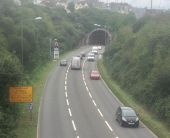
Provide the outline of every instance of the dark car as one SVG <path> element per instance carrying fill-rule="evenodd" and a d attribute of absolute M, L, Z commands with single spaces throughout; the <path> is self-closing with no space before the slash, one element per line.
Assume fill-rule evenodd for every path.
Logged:
<path fill-rule="evenodd" d="M 67 66 L 67 60 L 60 60 L 60 66 Z"/>
<path fill-rule="evenodd" d="M 138 114 L 130 107 L 118 107 L 117 111 L 116 112 L 116 119 L 119 123 L 121 126 L 131 126 L 138 127 L 139 125 L 139 121 Z"/>

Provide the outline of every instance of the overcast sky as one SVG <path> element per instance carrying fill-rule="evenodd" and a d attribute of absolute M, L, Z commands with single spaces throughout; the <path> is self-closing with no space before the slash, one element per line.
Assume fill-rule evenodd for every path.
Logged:
<path fill-rule="evenodd" d="M 122 2 L 120 1 L 125 2 L 126 2 L 132 5 L 132 6 L 141 7 L 146 7 L 150 8 L 151 6 L 151 0 L 101 0 L 99 1 L 110 2 L 116 2 L 114 1 Z M 160 9 L 160 8 L 163 9 L 170 9 L 170 0 L 152 0 L 153 4 L 153 8 Z"/>

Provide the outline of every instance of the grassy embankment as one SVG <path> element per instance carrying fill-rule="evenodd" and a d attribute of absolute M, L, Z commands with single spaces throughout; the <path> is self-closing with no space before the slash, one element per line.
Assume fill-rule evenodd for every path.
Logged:
<path fill-rule="evenodd" d="M 50 62 L 44 66 L 40 69 L 34 72 L 34 78 L 32 78 L 32 81 L 31 81 L 33 89 L 33 107 L 32 116 L 31 114 L 28 110 L 28 104 L 20 104 L 20 118 L 19 116 L 17 123 L 18 121 L 18 126 L 16 130 L 17 138 L 35 138 L 36 136 L 37 125 L 38 115 L 39 106 L 41 97 L 43 93 L 44 86 L 49 73 L 56 64 L 56 62 Z"/>
<path fill-rule="evenodd" d="M 101 59 L 98 63 L 98 68 L 102 76 L 102 77 L 108 86 L 112 91 L 124 105 L 133 107 L 139 113 L 140 117 L 140 118 L 148 127 L 149 128 L 160 138 L 169 138 L 170 136 L 170 132 L 167 130 L 170 128 L 166 128 L 164 124 L 158 119 L 157 120 L 156 116 L 146 109 L 147 108 L 143 106 L 133 99 L 133 97 L 131 96 L 122 89 L 120 87 L 116 82 L 112 80 L 108 74 L 106 69 L 103 65 L 102 61 Z"/>

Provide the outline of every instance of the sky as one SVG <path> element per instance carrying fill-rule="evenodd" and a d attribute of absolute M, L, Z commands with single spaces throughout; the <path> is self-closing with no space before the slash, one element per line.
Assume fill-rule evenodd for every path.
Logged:
<path fill-rule="evenodd" d="M 120 1 L 128 3 L 133 6 L 138 7 L 145 7 L 150 8 L 151 6 L 151 0 L 100 0 L 98 1 L 109 2 L 116 2 L 114 1 L 122 2 Z M 170 0 L 152 0 L 154 10 L 155 9 L 170 9 Z"/>

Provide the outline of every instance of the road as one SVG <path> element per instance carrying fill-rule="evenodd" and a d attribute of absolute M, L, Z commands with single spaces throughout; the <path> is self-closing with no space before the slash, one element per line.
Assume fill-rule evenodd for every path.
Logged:
<path fill-rule="evenodd" d="M 91 69 L 96 69 L 96 62 L 89 62 L 83 59 L 82 70 L 70 70 L 69 66 L 65 67 L 61 67 L 58 65 L 56 65 L 55 69 L 51 72 L 46 83 L 43 96 L 41 102 L 39 116 L 39 120 L 37 130 L 37 138 L 155 138 L 154 134 L 141 123 L 140 124 L 139 128 L 133 128 L 121 127 L 117 122 L 114 115 L 117 108 L 121 103 L 117 99 L 110 91 L 107 87 L 102 80 L 89 80 L 89 73 Z M 76 55 L 82 51 L 88 50 L 88 48 L 81 48 L 69 54 L 66 58 L 70 60 L 73 55 Z"/>

